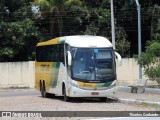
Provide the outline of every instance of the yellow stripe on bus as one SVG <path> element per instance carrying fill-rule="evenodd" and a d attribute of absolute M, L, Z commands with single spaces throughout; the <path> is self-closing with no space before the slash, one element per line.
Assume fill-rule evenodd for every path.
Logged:
<path fill-rule="evenodd" d="M 41 42 L 36 45 L 38 46 L 43 46 L 48 45 L 57 44 L 60 39 L 61 38 L 54 38 L 56 39 L 52 39 L 50 40 L 45 42 Z"/>
<path fill-rule="evenodd" d="M 78 85 L 82 87 L 84 87 L 91 88 L 96 87 L 96 83 L 87 83 L 81 82 L 77 82 Z"/>

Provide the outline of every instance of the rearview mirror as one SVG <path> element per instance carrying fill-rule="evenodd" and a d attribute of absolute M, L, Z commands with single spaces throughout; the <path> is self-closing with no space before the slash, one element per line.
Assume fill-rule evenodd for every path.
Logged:
<path fill-rule="evenodd" d="M 119 53 L 115 52 L 115 54 L 118 59 L 118 64 L 120 67 L 122 63 L 122 59 Z"/>

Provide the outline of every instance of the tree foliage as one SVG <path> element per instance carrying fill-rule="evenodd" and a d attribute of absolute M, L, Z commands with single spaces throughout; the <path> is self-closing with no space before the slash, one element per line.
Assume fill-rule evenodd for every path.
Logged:
<path fill-rule="evenodd" d="M 34 2 L 32 4 L 39 7 L 41 15 L 40 17 L 44 17 L 46 19 L 50 22 L 50 35 L 52 38 L 58 36 L 62 36 L 63 32 L 63 18 L 64 10 L 65 6 L 77 6 L 81 5 L 81 1 L 79 0 L 34 0 Z M 50 19 L 47 19 L 48 18 Z M 59 32 L 56 32 L 57 31 Z"/>
<path fill-rule="evenodd" d="M 32 20 L 26 18 L 22 21 L 6 23 L 7 22 L 1 22 L 0 25 L 1 32 L 0 47 L 1 47 L 0 52 L 1 58 L 0 56 L 0 61 L 7 61 L 5 60 L 12 61 L 21 60 L 23 61 L 29 59 L 27 60 L 32 60 L 34 57 L 35 46 L 37 42 L 39 33 L 38 32 L 38 28 L 35 27 L 33 21 L 30 21 Z"/>
<path fill-rule="evenodd" d="M 116 43 L 116 51 L 119 52 L 122 57 L 130 57 L 130 54 L 128 54 L 130 51 L 130 42 L 126 39 L 127 37 L 126 32 L 125 34 L 124 28 L 120 27 L 117 27 L 116 31 L 116 35 L 115 35 L 117 40 Z"/>
<path fill-rule="evenodd" d="M 36 43 L 40 41 L 44 41 L 53 38 L 61 36 L 72 35 L 82 35 L 86 34 L 93 35 L 97 35 L 106 37 L 111 41 L 111 19 L 110 4 L 110 0 L 46 0 L 12 0 L 9 2 L 5 0 L 1 0 L 0 3 L 0 61 L 11 61 L 30 60 L 34 60 L 34 55 Z M 123 57 L 129 57 L 138 52 L 137 37 L 138 33 L 137 28 L 137 9 L 136 4 L 134 0 L 114 0 L 115 27 L 116 49 Z M 141 5 L 142 23 L 142 44 L 144 49 L 145 44 L 147 40 L 158 40 L 160 36 L 160 25 L 159 18 L 160 20 L 159 11 L 160 1 L 154 0 L 139 1 Z M 32 10 L 35 6 L 37 9 Z"/>
<path fill-rule="evenodd" d="M 31 16 L 32 16 L 30 3 L 23 0 L 18 1 L 14 0 L 9 4 L 5 1 L 2 0 L 0 3 L 4 3 L 2 4 L 0 4 L 3 11 L 1 15 L 0 26 L 0 61 L 18 61 L 33 60 L 34 58 L 35 50 L 35 46 L 38 40 L 38 38 L 40 34 L 37 27 L 35 25 L 34 21 L 32 21 Z M 16 4 L 16 8 L 15 6 Z"/>
<path fill-rule="evenodd" d="M 152 37 L 152 40 L 148 41 L 145 52 L 144 51 L 138 59 L 138 63 L 144 68 L 144 74 L 151 80 L 156 81 L 159 85 L 160 83 L 160 19 L 155 20 L 157 21 L 157 23 L 155 27 L 154 25 L 155 30 L 153 31 L 155 31 L 153 34 L 151 30 Z"/>
<path fill-rule="evenodd" d="M 158 84 L 160 84 L 160 42 L 157 42 L 155 41 L 151 43 L 146 47 L 146 51 L 139 57 L 138 62 L 144 69 L 144 73 L 150 80 L 157 81 Z"/>

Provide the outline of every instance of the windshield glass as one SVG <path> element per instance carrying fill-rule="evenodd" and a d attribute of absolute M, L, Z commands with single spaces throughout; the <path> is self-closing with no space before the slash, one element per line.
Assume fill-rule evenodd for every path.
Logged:
<path fill-rule="evenodd" d="M 73 64 L 72 68 L 73 74 L 74 79 L 91 80 L 105 80 L 106 78 L 113 77 L 114 73 L 114 68 L 113 50 L 112 49 L 102 48 L 72 48 Z"/>

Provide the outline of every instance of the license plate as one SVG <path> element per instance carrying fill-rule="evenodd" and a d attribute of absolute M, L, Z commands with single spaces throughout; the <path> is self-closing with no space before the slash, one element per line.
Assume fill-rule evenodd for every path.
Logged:
<path fill-rule="evenodd" d="M 91 92 L 91 95 L 99 95 L 99 92 Z"/>

